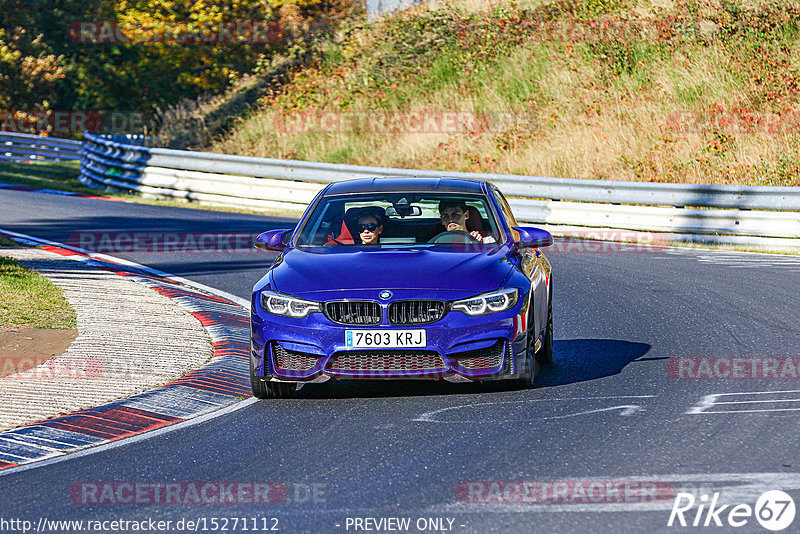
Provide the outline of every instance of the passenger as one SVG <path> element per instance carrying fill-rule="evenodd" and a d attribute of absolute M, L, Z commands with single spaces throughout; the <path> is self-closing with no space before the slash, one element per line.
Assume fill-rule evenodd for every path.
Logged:
<path fill-rule="evenodd" d="M 495 243 L 497 241 L 491 236 L 482 236 L 480 232 L 476 231 L 468 232 L 466 225 L 466 221 L 469 217 L 469 213 L 465 202 L 460 200 L 444 200 L 439 202 L 439 212 L 441 217 L 441 221 L 446 231 L 460 231 L 469 233 L 473 238 L 482 243 L 487 244 Z"/>
<path fill-rule="evenodd" d="M 359 217 L 357 221 L 358 235 L 363 245 L 379 244 L 379 239 L 383 229 L 383 225 L 379 223 L 378 219 L 376 216 L 369 214 L 364 214 Z"/>

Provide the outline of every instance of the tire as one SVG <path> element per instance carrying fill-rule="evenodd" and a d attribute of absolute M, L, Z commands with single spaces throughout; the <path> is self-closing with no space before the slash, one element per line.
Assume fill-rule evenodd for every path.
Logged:
<path fill-rule="evenodd" d="M 528 389 L 532 387 L 535 377 L 538 373 L 538 364 L 533 353 L 534 344 L 529 335 L 526 352 L 525 365 L 525 372 L 521 374 L 518 378 L 511 381 L 515 389 Z"/>
<path fill-rule="evenodd" d="M 256 375 L 253 365 L 252 358 L 250 358 L 250 378 L 251 388 L 253 396 L 260 399 L 281 398 L 288 398 L 293 395 L 297 387 L 297 383 L 273 382 L 265 381 L 263 378 Z"/>
<path fill-rule="evenodd" d="M 554 332 L 553 325 L 552 302 L 552 275 L 549 291 L 548 318 L 543 342 L 538 352 L 536 352 L 535 357 L 536 362 L 540 364 L 548 364 L 553 362 L 553 340 Z"/>
<path fill-rule="evenodd" d="M 512 380 L 510 385 L 512 385 L 514 389 L 529 389 L 533 387 L 536 376 L 538 375 L 539 363 L 531 352 L 531 348 L 529 348 L 526 360 L 526 371 L 516 379 Z"/>

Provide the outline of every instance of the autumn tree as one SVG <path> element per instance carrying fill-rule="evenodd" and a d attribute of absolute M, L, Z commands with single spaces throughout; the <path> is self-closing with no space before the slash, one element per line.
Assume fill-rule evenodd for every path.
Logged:
<path fill-rule="evenodd" d="M 45 110 L 97 110 L 138 111 L 146 114 L 184 98 L 220 93 L 234 81 L 276 53 L 284 51 L 293 44 L 314 38 L 351 9 L 352 0 L 0 0 L 0 109 L 35 112 Z"/>

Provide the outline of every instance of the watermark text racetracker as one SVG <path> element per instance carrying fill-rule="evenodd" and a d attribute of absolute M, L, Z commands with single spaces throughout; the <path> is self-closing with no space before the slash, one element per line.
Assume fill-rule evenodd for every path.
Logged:
<path fill-rule="evenodd" d="M 131 111 L 113 110 L 0 110 L 0 131 L 16 133 L 58 135 L 79 134 L 85 131 L 93 133 L 117 134 L 128 134 L 142 130 L 145 125 L 144 113 Z"/>
<path fill-rule="evenodd" d="M 100 359 L 93 357 L 85 357 L 73 355 L 63 355 L 58 357 L 28 356 L 16 356 L 12 354 L 5 354 L 0 356 L 0 380 L 43 380 L 47 381 L 68 380 L 90 380 L 100 378 L 103 373 L 104 365 Z M 136 371 L 136 366 L 132 366 L 129 370 L 132 373 Z"/>
<path fill-rule="evenodd" d="M 564 237 L 555 239 L 553 244 L 547 250 L 551 252 L 580 253 L 616 253 L 620 252 L 643 253 L 656 253 L 661 252 L 662 248 L 670 245 L 670 239 L 668 234 L 643 231 L 599 228 L 582 230 L 578 229 L 570 229 Z"/>
<path fill-rule="evenodd" d="M 564 504 L 619 503 L 644 503 L 667 502 L 671 500 L 675 493 L 671 484 L 663 481 L 605 480 L 571 480 L 531 481 L 467 481 L 457 485 L 456 496 L 460 502 L 475 504 Z"/>
<path fill-rule="evenodd" d="M 229 44 L 275 44 L 284 40 L 284 30 L 277 21 L 240 20 L 222 23 L 147 21 L 131 23 L 122 23 L 114 21 L 83 21 L 72 23 L 69 28 L 69 36 L 73 42 L 84 44 L 202 44 L 210 45 Z"/>
<path fill-rule="evenodd" d="M 106 254 L 127 253 L 163 253 L 167 254 L 188 253 L 207 253 L 258 252 L 253 245 L 259 233 L 224 232 L 106 232 L 82 231 L 71 234 L 66 243 L 71 246 Z"/>
<path fill-rule="evenodd" d="M 298 483 L 235 481 L 145 482 L 141 481 L 111 481 L 107 482 L 82 482 L 73 484 L 69 490 L 69 498 L 74 504 L 89 505 L 228 505 L 236 505 L 249 504 L 262 506 L 306 503 L 312 505 L 326 502 L 327 485 L 322 483 Z"/>
<path fill-rule="evenodd" d="M 754 356 L 750 357 L 672 357 L 667 361 L 666 368 L 668 376 L 674 379 L 695 379 L 739 380 L 746 379 L 757 380 L 772 379 L 777 380 L 796 379 L 800 378 L 800 357 L 765 357 Z"/>
<path fill-rule="evenodd" d="M 725 107 L 715 104 L 702 110 L 689 112 L 679 111 L 668 113 L 664 127 L 665 130 L 681 134 L 696 133 L 738 134 L 757 135 L 785 135 L 796 134 L 800 129 L 800 109 L 784 106 L 775 111 L 766 111 L 759 109 L 752 109 L 737 107 Z"/>
<path fill-rule="evenodd" d="M 271 120 L 274 131 L 280 134 L 290 135 L 320 133 L 397 134 L 425 134 L 495 132 L 505 131 L 512 128 L 524 131 L 533 131 L 539 127 L 538 119 L 523 110 L 479 111 L 452 109 L 419 109 L 398 111 L 317 111 L 287 114 L 286 112 L 268 112 L 266 116 Z"/>

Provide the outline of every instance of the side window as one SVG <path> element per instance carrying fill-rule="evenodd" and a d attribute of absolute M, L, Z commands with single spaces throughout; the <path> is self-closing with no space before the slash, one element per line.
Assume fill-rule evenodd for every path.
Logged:
<path fill-rule="evenodd" d="M 499 190 L 495 188 L 494 192 L 499 204 L 504 217 L 506 221 L 510 227 L 519 226 L 507 201 L 503 195 Z M 517 242 L 520 238 L 518 231 L 511 230 L 513 240 Z"/>

